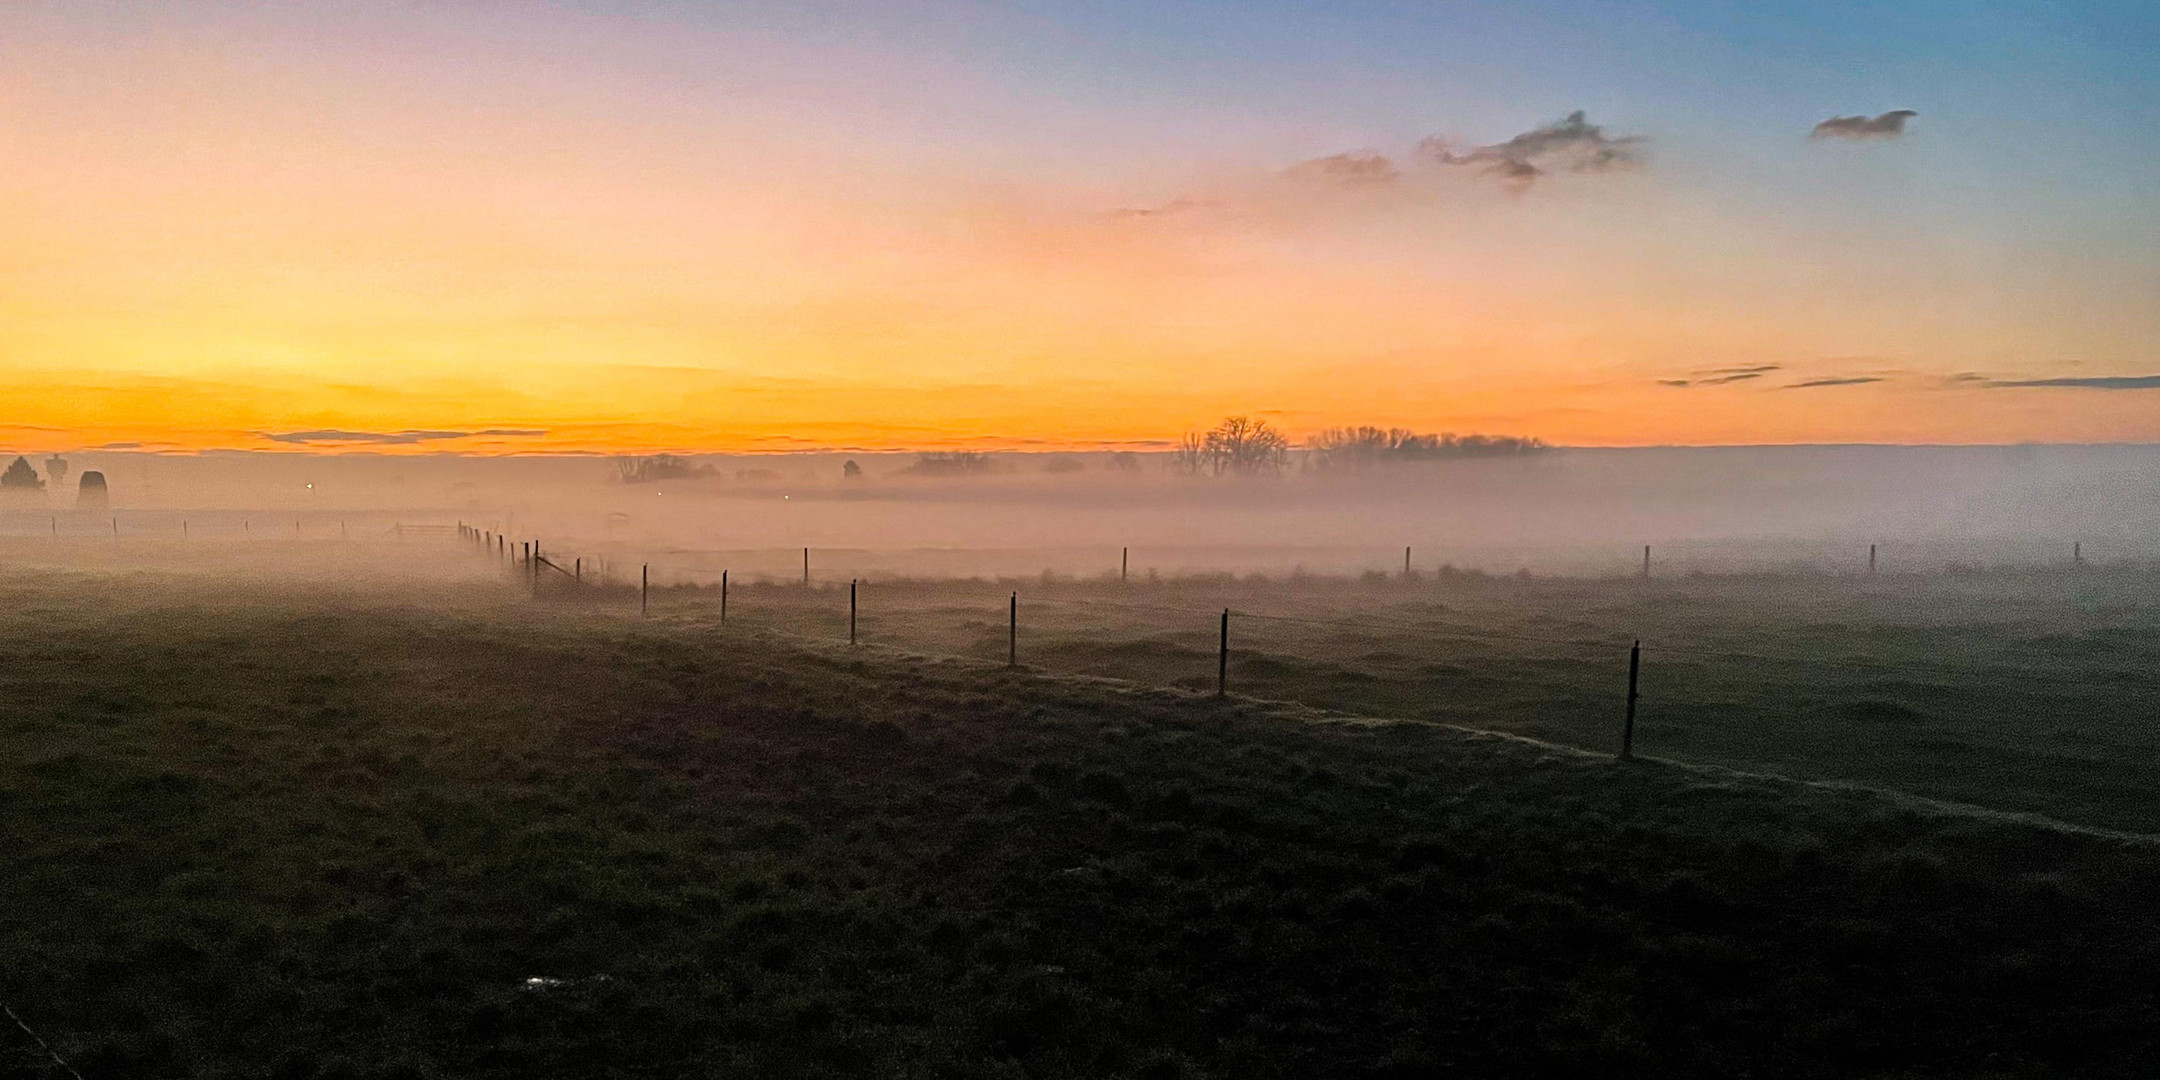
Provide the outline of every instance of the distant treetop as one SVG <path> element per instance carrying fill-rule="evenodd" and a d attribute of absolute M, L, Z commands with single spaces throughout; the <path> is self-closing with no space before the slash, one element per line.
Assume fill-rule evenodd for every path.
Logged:
<path fill-rule="evenodd" d="M 992 471 L 992 459 L 988 454 L 972 451 L 921 452 L 915 462 L 904 469 L 905 473 L 924 476 L 968 476 L 985 474 Z"/>
<path fill-rule="evenodd" d="M 648 456 L 618 456 L 611 459 L 615 475 L 621 483 L 634 485 L 679 478 L 719 475 L 711 465 L 697 466 L 688 458 L 668 453 Z"/>
<path fill-rule="evenodd" d="M 1289 440 L 1264 419 L 1232 415 L 1207 432 L 1189 432 L 1182 437 L 1172 456 L 1171 470 L 1195 475 L 1236 476 L 1278 475 L 1289 465 Z"/>
<path fill-rule="evenodd" d="M 1551 449 L 1543 440 L 1533 437 L 1439 434 L 1417 434 L 1401 428 L 1382 429 L 1368 426 L 1329 429 L 1308 440 L 1312 468 L 1323 470 L 1350 470 L 1402 462 L 1531 455 Z"/>
<path fill-rule="evenodd" d="M 10 466 L 0 476 L 0 488 L 16 491 L 39 491 L 44 489 L 44 483 L 37 475 L 34 469 L 23 456 L 18 456 Z"/>

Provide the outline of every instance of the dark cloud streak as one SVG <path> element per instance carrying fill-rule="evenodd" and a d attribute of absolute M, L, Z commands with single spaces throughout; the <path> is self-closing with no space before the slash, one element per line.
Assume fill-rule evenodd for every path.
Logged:
<path fill-rule="evenodd" d="M 1810 132 L 1810 138 L 1834 138 L 1850 140 L 1879 140 L 1896 138 L 1904 134 L 1907 121 L 1919 114 L 1913 110 L 1901 109 L 1886 112 L 1872 118 L 1860 115 L 1833 117 L 1817 124 Z"/>
<path fill-rule="evenodd" d="M 2107 390 L 2141 390 L 2160 389 L 2160 375 L 2141 376 L 2091 377 L 2064 377 L 2014 380 L 1986 380 L 1983 385 L 1990 388 L 2073 388 Z"/>
<path fill-rule="evenodd" d="M 1663 379 L 1657 380 L 1660 385 L 1675 387 L 1708 386 L 1724 385 L 1763 378 L 1766 370 L 1776 370 L 1772 367 L 1764 370 L 1747 370 L 1726 374 L 1716 374 L 1688 379 Z"/>
<path fill-rule="evenodd" d="M 1728 384 L 1762 378 L 1766 374 L 1780 370 L 1783 365 L 1775 364 L 1762 364 L 1725 367 L 1692 372 L 1688 378 L 1659 379 L 1657 384 L 1672 387 L 1711 386 Z"/>
<path fill-rule="evenodd" d="M 270 441 L 295 445 L 334 443 L 378 445 L 407 445 L 427 441 L 452 440 L 486 436 L 533 437 L 547 435 L 545 430 L 514 429 L 491 429 L 475 432 L 412 429 L 396 432 L 368 432 L 331 429 L 280 433 L 260 433 L 261 437 Z"/>
<path fill-rule="evenodd" d="M 1806 380 L 1788 385 L 1786 389 L 1846 386 L 1884 382 L 1884 377 L 1874 376 L 1861 376 L 1859 377 L 1827 377 Z"/>

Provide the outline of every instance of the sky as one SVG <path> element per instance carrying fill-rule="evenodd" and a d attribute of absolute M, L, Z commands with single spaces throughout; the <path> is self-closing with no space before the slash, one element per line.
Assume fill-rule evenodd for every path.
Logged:
<path fill-rule="evenodd" d="M 2160 442 L 2160 10 L 2143 3 L 1479 3 L 1259 0 L 639 2 L 32 3 L 0 6 L 0 443 L 19 452 L 97 447 L 500 453 L 1157 446 L 1230 413 L 1262 416 L 1295 437 L 1351 424 L 1532 435 L 1568 444 Z"/>

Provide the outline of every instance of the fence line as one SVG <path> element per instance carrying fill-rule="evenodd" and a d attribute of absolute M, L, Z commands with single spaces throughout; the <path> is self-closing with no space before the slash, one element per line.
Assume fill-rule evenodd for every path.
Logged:
<path fill-rule="evenodd" d="M 1642 693 L 1645 676 L 1644 651 L 1652 657 L 1788 665 L 1804 672 L 1848 672 L 1870 676 L 1910 676 L 1924 687 L 1947 676 L 1969 679 L 2003 676 L 2031 686 L 2068 687 L 2089 693 L 2142 693 L 2156 688 L 2129 682 L 2130 673 L 2119 680 L 2105 680 L 2002 667 L 1996 671 L 1936 663 L 1886 663 L 1827 657 L 1783 657 L 1779 654 L 1676 644 L 1669 646 L 1635 639 L 1632 645 L 1620 636 L 1591 639 L 1501 631 L 1483 626 L 1438 626 L 1378 618 L 1342 618 L 1338 616 L 1294 616 L 1290 613 L 1152 603 L 1069 596 L 1028 596 L 1025 603 L 1083 611 L 1114 611 L 1140 616 L 1177 616 L 1194 620 L 1187 633 L 1201 633 L 1203 615 L 1216 623 L 1216 668 L 1213 693 L 1225 697 L 1231 690 L 1231 652 L 1268 658 L 1269 647 L 1241 646 L 1230 622 L 1311 626 L 1411 635 L 1428 644 L 1479 644 L 1484 647 L 1531 643 L 1583 651 L 1583 660 L 1608 656 L 1615 668 L 1609 699 L 1596 692 L 1584 696 L 1555 688 L 1554 705 L 1579 720 L 1584 708 L 1596 708 L 1598 697 L 1611 703 L 1611 715 L 1618 724 L 1619 758 L 1634 758 L 1637 706 L 1723 713 L 1772 710 L 1761 704 L 1687 696 L 1683 693 Z M 850 646 L 864 644 L 864 617 L 873 618 L 869 635 L 877 636 L 885 620 L 923 613 L 920 609 L 877 612 L 877 584 L 851 576 L 845 630 Z M 782 630 L 771 621 L 771 616 L 809 616 L 829 619 L 829 638 L 840 636 L 840 613 L 835 599 L 831 609 L 787 603 L 766 609 L 769 619 L 758 616 L 762 604 L 747 609 L 759 630 L 806 639 L 825 639 L 825 635 Z M 689 588 L 711 588 L 711 581 L 701 583 L 695 579 L 713 579 L 714 569 L 671 562 L 645 562 L 639 565 L 639 614 L 650 611 L 654 571 L 685 578 Z M 797 584 L 772 574 L 759 580 L 757 596 L 835 596 L 839 581 L 814 581 L 808 574 L 810 551 L 804 549 L 806 576 Z M 1013 668 L 1020 664 L 1020 590 L 998 590 L 1008 625 L 1004 627 L 1004 663 Z M 569 572 L 537 552 L 539 544 L 532 544 L 522 559 L 539 564 L 521 568 L 536 596 L 540 596 L 540 566 L 555 566 L 568 581 L 556 581 L 563 588 L 593 588 L 576 572 Z M 521 546 L 505 546 L 501 537 L 473 526 L 459 529 L 479 549 L 488 549 L 490 536 L 496 539 L 487 555 L 499 557 L 516 569 L 521 561 Z M 721 627 L 730 624 L 729 600 L 730 568 L 718 568 L 717 581 Z M 917 655 L 989 663 L 989 659 L 936 648 L 906 648 Z M 1139 617 L 1140 634 L 1165 628 Z M 1684 685 L 1703 673 L 1675 670 Z M 924 585 L 924 579 L 904 579 L 895 585 Z M 983 596 L 987 617 L 992 596 Z M 1286 656 L 1305 660 L 1294 649 Z M 1622 697 L 1621 670 L 1627 673 Z M 741 621 L 743 608 L 731 613 Z M 1831 702 L 1812 702 L 1811 707 Z M 1748 758 L 1743 749 L 1738 758 Z"/>
<path fill-rule="evenodd" d="M 1622 649 L 1626 638 L 1594 639 L 1553 637 L 1486 628 L 1451 627 L 1387 620 L 1289 615 L 1231 608 L 1232 619 L 1419 634 L 1426 639 L 1508 643 L 1534 643 L 1589 650 Z M 1923 662 L 1888 663 L 1714 649 L 1653 643 L 1648 646 L 1657 655 L 1783 664 L 1882 675 L 1972 676 L 1973 670 Z M 1066 597 L 1031 596 L 1027 603 L 1124 611 L 1216 617 L 1221 609 Z M 2138 685 L 2098 681 L 2019 669 L 2014 674 L 2022 681 L 2114 691 L 2144 689 Z M 714 583 L 724 588 L 728 570 L 647 561 L 641 586 L 650 588 L 650 571 L 719 577 Z M 852 578 L 846 580 L 852 591 L 875 583 Z M 758 584 L 768 587 L 789 587 L 785 582 L 769 579 Z M 576 576 L 552 562 L 547 564 L 567 577 Z M 840 578 L 824 582 L 837 589 Z M 922 579 L 904 579 L 908 585 Z M 692 583 L 695 588 L 714 586 Z"/>

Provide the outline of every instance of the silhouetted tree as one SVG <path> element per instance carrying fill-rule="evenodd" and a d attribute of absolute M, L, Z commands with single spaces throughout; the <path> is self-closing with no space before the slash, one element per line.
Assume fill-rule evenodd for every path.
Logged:
<path fill-rule="evenodd" d="M 843 479 L 850 479 L 862 477 L 863 471 L 859 464 L 853 459 L 849 459 L 843 462 Z"/>
<path fill-rule="evenodd" d="M 617 456 L 610 460 L 619 481 L 625 484 L 640 484 L 685 477 L 718 475 L 717 470 L 710 466 L 696 466 L 686 457 L 668 454 L 646 456 Z"/>
<path fill-rule="evenodd" d="M 1289 445 L 1287 438 L 1262 419 L 1232 415 L 1205 434 L 1203 446 L 1208 468 L 1214 475 L 1278 475 L 1288 463 Z"/>
<path fill-rule="evenodd" d="M 916 462 L 907 467 L 904 471 L 911 474 L 929 476 L 962 476 L 983 474 L 991 471 L 992 460 L 988 454 L 970 451 L 947 451 L 920 453 Z"/>
<path fill-rule="evenodd" d="M 1475 457 L 1511 456 L 1536 453 L 1550 448 L 1546 443 L 1533 437 L 1438 434 L 1416 434 L 1402 428 L 1380 429 L 1369 425 L 1325 430 L 1308 441 L 1312 467 L 1321 470 L 1352 470 L 1396 462 Z"/>
<path fill-rule="evenodd" d="M 39 491 L 44 489 L 44 482 L 39 479 L 34 469 L 23 456 L 18 456 L 10 466 L 0 476 L 0 488 L 18 492 Z"/>
<path fill-rule="evenodd" d="M 1169 469 L 1193 475 L 1278 475 L 1288 463 L 1289 441 L 1264 420 L 1241 416 L 1227 417 L 1208 432 L 1189 432 L 1183 435 L 1172 452 Z"/>

